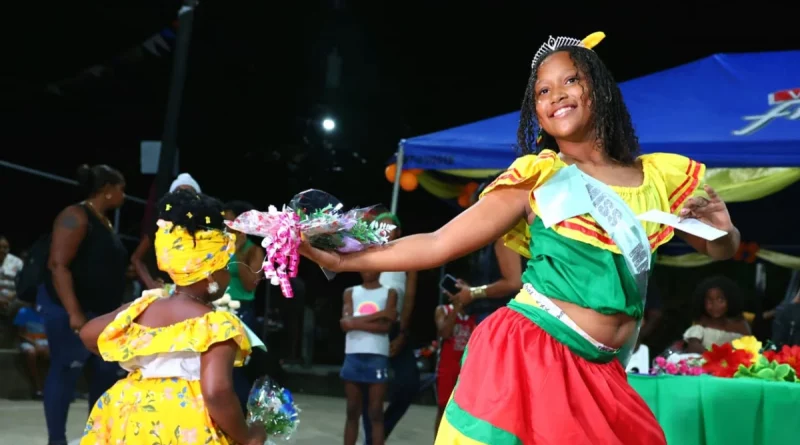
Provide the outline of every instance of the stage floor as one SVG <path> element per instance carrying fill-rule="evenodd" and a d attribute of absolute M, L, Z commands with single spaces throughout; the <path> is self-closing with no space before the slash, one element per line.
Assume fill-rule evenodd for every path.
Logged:
<path fill-rule="evenodd" d="M 301 410 L 301 424 L 294 440 L 288 443 L 298 445 L 341 444 L 344 424 L 345 402 L 342 398 L 315 396 L 303 394 L 296 394 L 296 401 Z M 41 445 L 46 443 L 47 439 L 43 410 L 41 402 L 0 400 L 0 444 Z M 435 418 L 435 407 L 414 405 L 400 423 L 387 443 L 397 445 L 418 445 L 433 442 L 433 425 Z M 78 439 L 82 433 L 87 415 L 87 402 L 81 401 L 73 404 L 70 411 L 68 426 L 68 439 Z"/>

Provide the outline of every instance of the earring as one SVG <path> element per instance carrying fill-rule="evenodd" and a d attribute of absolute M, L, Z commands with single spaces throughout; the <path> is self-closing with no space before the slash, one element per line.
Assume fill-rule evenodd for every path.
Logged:
<path fill-rule="evenodd" d="M 105 194 L 105 198 L 106 200 L 110 200 L 112 197 L 112 195 L 110 194 Z"/>
<path fill-rule="evenodd" d="M 209 294 L 211 295 L 216 294 L 219 290 L 219 285 L 218 283 L 214 281 L 210 281 L 207 289 Z"/>

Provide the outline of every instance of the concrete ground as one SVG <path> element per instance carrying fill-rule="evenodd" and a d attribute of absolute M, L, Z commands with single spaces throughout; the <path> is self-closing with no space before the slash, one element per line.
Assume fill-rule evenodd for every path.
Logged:
<path fill-rule="evenodd" d="M 300 417 L 301 423 L 293 441 L 283 443 L 298 445 L 333 445 L 342 443 L 345 401 L 339 398 L 295 394 L 296 403 L 302 411 Z M 19 445 L 46 445 L 47 439 L 42 402 L 0 400 L 0 443 Z M 424 445 L 433 443 L 433 426 L 436 412 L 435 407 L 413 405 L 392 434 L 386 444 L 397 445 Z M 70 411 L 67 432 L 70 439 L 80 438 L 87 415 L 87 402 L 81 401 L 73 404 Z"/>

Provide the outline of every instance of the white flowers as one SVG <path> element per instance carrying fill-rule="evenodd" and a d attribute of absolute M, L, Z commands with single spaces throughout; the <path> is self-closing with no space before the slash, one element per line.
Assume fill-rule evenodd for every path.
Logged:
<path fill-rule="evenodd" d="M 216 310 L 233 313 L 236 314 L 236 309 L 239 309 L 241 306 L 241 302 L 231 299 L 230 295 L 226 293 L 219 299 L 212 302 L 212 303 Z"/>

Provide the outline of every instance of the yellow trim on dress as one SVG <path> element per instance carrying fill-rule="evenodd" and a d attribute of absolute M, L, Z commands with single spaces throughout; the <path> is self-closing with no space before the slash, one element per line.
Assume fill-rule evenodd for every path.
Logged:
<path fill-rule="evenodd" d="M 445 413 L 442 417 L 441 422 L 439 426 L 434 445 L 492 445 L 472 439 L 462 434 L 454 427 L 450 424 Z"/>
<path fill-rule="evenodd" d="M 705 169 L 704 165 L 683 156 L 663 153 L 656 153 L 638 157 L 643 169 L 644 179 L 642 185 L 635 187 L 610 186 L 632 209 L 636 215 L 655 209 L 677 214 L 687 199 L 695 194 L 702 185 Z M 530 190 L 529 201 L 534 214 L 538 214 L 539 209 L 535 200 L 534 191 L 550 179 L 561 169 L 567 166 L 553 150 L 543 150 L 537 155 L 529 155 L 518 158 L 512 165 L 483 191 L 481 197 L 495 190 L 505 188 L 526 188 Z M 619 254 L 619 250 L 604 230 L 588 214 L 563 221 L 552 227 L 559 235 Z M 505 245 L 529 259 L 530 230 L 526 221 L 520 220 L 514 228 L 504 236 Z M 669 241 L 674 235 L 672 227 L 644 221 L 643 225 L 650 241 L 652 251 Z"/>
<path fill-rule="evenodd" d="M 117 316 L 104 330 L 98 338 L 98 348 L 104 361 L 125 362 L 136 357 L 183 351 L 191 351 L 201 353 L 207 351 L 213 344 L 233 340 L 239 347 L 235 360 L 234 366 L 242 366 L 245 359 L 251 353 L 251 346 L 244 328 L 239 318 L 227 312 L 219 311 L 211 311 L 202 316 L 185 320 L 165 327 L 153 328 L 140 325 L 134 321 L 148 306 L 158 299 L 169 297 L 163 290 L 157 289 L 144 292 L 142 296 L 121 312 Z"/>

